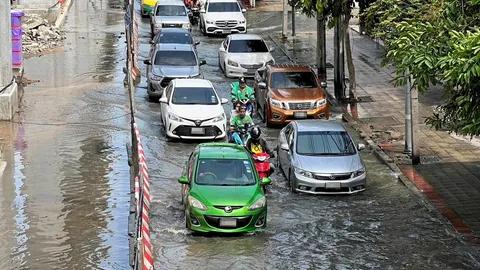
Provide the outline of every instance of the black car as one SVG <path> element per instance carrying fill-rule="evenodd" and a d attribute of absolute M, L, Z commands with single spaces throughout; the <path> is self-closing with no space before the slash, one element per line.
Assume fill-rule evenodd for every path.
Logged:
<path fill-rule="evenodd" d="M 178 28 L 164 28 L 159 30 L 159 32 L 155 36 L 150 43 L 151 44 L 183 44 L 196 46 L 197 45 L 201 43 L 199 42 L 194 42 L 189 30 L 188 29 Z"/>

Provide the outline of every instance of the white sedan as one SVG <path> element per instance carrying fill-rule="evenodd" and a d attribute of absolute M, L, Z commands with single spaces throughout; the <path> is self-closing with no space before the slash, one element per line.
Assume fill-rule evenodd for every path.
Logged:
<path fill-rule="evenodd" d="M 270 52 L 273 51 L 260 36 L 252 34 L 233 34 L 226 37 L 219 49 L 218 56 L 220 69 L 221 69 L 227 77 L 254 77 L 256 70 L 265 66 L 276 63 Z"/>
<path fill-rule="evenodd" d="M 227 122 L 225 112 L 222 105 L 228 103 L 228 100 L 224 98 L 220 99 L 214 87 L 210 81 L 202 79 L 173 79 L 165 89 L 160 99 L 161 109 L 161 118 L 165 128 L 165 134 L 166 138 L 194 139 L 220 139 L 226 137 Z"/>

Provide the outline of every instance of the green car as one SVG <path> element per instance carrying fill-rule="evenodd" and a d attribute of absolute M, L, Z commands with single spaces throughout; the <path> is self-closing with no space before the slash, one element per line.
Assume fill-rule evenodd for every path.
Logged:
<path fill-rule="evenodd" d="M 272 183 L 269 178 L 260 179 L 256 170 L 252 159 L 248 152 L 241 146 L 229 143 L 202 143 L 197 146 L 185 163 L 185 168 L 178 182 L 182 184 L 182 202 L 185 207 L 185 217 L 186 227 L 192 230 L 202 232 L 222 232 L 229 233 L 254 232 L 265 228 L 267 220 L 267 203 L 262 186 Z"/>

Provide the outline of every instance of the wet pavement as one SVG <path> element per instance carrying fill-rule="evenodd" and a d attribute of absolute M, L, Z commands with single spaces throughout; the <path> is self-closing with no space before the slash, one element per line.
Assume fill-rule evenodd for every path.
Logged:
<path fill-rule="evenodd" d="M 129 141 L 128 95 L 123 86 L 125 52 L 122 1 L 98 1 L 75 1 L 67 22 L 67 48 L 65 52 L 28 60 L 26 71 L 30 79 L 41 79 L 40 83 L 25 88 L 22 111 L 15 123 L 0 126 L 12 144 L 5 146 L 3 157 L 9 164 L 1 179 L 0 200 L 1 227 L 0 269 L 128 269 L 127 219 L 129 202 L 129 179 L 125 143 Z M 267 230 L 254 235 L 229 237 L 213 236 L 193 236 L 184 229 L 184 220 L 180 197 L 180 186 L 176 181 L 182 170 L 181 166 L 197 143 L 164 141 L 159 116 L 159 104 L 148 102 L 144 77 L 136 92 L 137 120 L 146 152 L 152 184 L 151 224 L 156 269 L 474 269 L 480 268 L 480 254 L 473 247 L 463 243 L 459 235 L 435 212 L 430 212 L 419 198 L 398 182 L 385 165 L 381 164 L 368 149 L 362 153 L 368 172 L 367 192 L 352 196 L 321 196 L 293 195 L 285 188 L 285 177 L 278 172 L 272 177 L 273 183 L 268 192 L 269 209 Z M 195 29 L 193 33 L 199 44 L 199 55 L 208 62 L 202 69 L 206 78 L 212 81 L 222 97 L 228 97 L 231 80 L 224 78 L 218 67 L 217 52 L 222 38 L 204 37 Z M 248 12 L 247 18 L 253 33 L 267 34 L 279 30 L 280 13 Z M 147 56 L 150 38 L 147 20 L 142 20 L 140 26 L 140 60 Z M 279 129 L 267 129 L 261 124 L 270 143 L 274 146 Z M 279 49 L 273 55 L 279 63 L 288 61 Z M 140 63 L 143 73 L 146 66 Z"/>

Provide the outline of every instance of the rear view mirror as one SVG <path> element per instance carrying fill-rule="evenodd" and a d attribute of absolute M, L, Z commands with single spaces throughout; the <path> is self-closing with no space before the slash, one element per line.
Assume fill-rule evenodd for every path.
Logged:
<path fill-rule="evenodd" d="M 178 181 L 180 184 L 184 184 L 188 185 L 189 183 L 188 178 L 185 176 L 181 176 L 178 180 Z"/>
<path fill-rule="evenodd" d="M 366 148 L 365 144 L 361 143 L 360 142 L 357 146 L 357 149 L 360 151 Z"/>
<path fill-rule="evenodd" d="M 276 48 L 272 46 L 272 47 L 269 48 L 270 53 L 271 52 L 275 51 Z"/>
<path fill-rule="evenodd" d="M 280 145 L 280 149 L 285 151 L 289 151 L 289 147 L 287 143 L 284 143 Z"/>
<path fill-rule="evenodd" d="M 149 42 L 152 46 L 154 43 L 154 41 L 152 40 Z"/>
<path fill-rule="evenodd" d="M 149 60 L 144 60 L 144 62 L 143 60 L 144 64 L 149 65 L 151 65 L 151 61 Z"/>
<path fill-rule="evenodd" d="M 267 177 L 263 178 L 261 183 L 262 185 L 266 185 L 271 184 L 271 179 Z"/>
<path fill-rule="evenodd" d="M 221 104 L 227 104 L 228 103 L 228 99 L 224 98 L 221 98 Z"/>
<path fill-rule="evenodd" d="M 200 11 L 200 13 L 206 13 L 205 9 L 203 8 L 201 8 Z"/>
<path fill-rule="evenodd" d="M 266 84 L 267 83 L 261 82 L 259 84 L 258 82 L 258 87 L 262 89 L 265 89 L 267 87 Z"/>
<path fill-rule="evenodd" d="M 327 88 L 327 82 L 322 81 L 320 84 L 322 88 L 325 88 L 323 89 Z"/>
<path fill-rule="evenodd" d="M 198 45 L 201 43 L 198 41 L 197 41 L 193 44 Z"/>
<path fill-rule="evenodd" d="M 205 65 L 207 64 L 206 60 L 200 60 L 199 64 L 200 66 Z"/>
<path fill-rule="evenodd" d="M 159 99 L 159 102 L 162 103 L 168 103 L 168 101 L 166 97 L 163 97 Z"/>
<path fill-rule="evenodd" d="M 248 12 L 247 11 L 247 10 L 243 8 L 241 11 L 242 11 L 242 13 Z"/>

